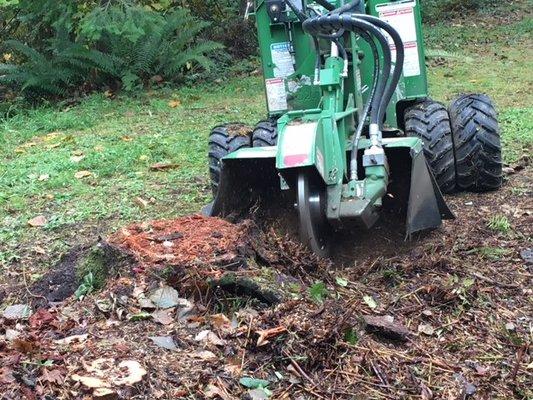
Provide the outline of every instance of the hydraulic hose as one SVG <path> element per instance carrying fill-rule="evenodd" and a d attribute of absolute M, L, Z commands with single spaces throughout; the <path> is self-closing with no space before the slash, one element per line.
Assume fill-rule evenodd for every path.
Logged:
<path fill-rule="evenodd" d="M 374 78 L 371 90 L 368 97 L 356 129 L 352 139 L 352 148 L 350 156 L 350 180 L 357 180 L 358 176 L 358 162 L 357 158 L 359 141 L 361 137 L 365 122 L 368 116 L 374 96 L 375 96 L 377 87 L 377 80 Z M 380 66 L 380 60 L 376 44 L 368 34 L 365 33 L 360 35 L 370 46 L 373 54 L 374 64 L 373 77 L 378 77 Z"/>
<path fill-rule="evenodd" d="M 372 23 L 385 31 L 390 35 L 393 40 L 396 51 L 396 58 L 394 68 L 391 79 L 387 86 L 380 106 L 379 115 L 379 120 L 383 121 L 387 107 L 398 84 L 402 74 L 405 55 L 403 42 L 398 32 L 391 26 L 377 17 L 366 15 L 358 15 L 357 17 Z"/>
<path fill-rule="evenodd" d="M 382 126 L 382 122 L 379 118 L 379 109 L 391 71 L 391 52 L 386 38 L 380 30 L 371 23 L 351 15 L 349 16 L 341 14 L 330 14 L 316 18 L 308 19 L 303 23 L 303 29 L 310 34 L 314 36 L 322 34 L 326 34 L 343 29 L 347 31 L 366 32 L 376 38 L 382 49 L 383 53 L 383 64 L 380 73 L 378 74 L 376 92 L 371 105 L 371 124 L 374 124 L 380 130 Z"/>

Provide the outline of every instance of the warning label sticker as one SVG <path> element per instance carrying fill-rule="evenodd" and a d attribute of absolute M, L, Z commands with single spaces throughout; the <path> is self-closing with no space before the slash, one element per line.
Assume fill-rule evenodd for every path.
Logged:
<path fill-rule="evenodd" d="M 283 78 L 274 78 L 265 80 L 267 100 L 268 104 L 268 108 L 270 112 L 280 111 L 284 111 L 288 108 L 287 101 L 287 96 L 285 88 L 285 83 Z"/>
<path fill-rule="evenodd" d="M 290 42 L 271 43 L 271 53 L 272 61 L 274 65 L 274 77 L 282 77 L 284 78 L 294 73 L 294 61 L 292 56 L 290 52 Z"/>
<path fill-rule="evenodd" d="M 416 24 L 414 11 L 415 3 L 413 0 L 408 2 L 398 3 L 394 4 L 377 6 L 376 8 L 381 19 L 391 25 L 400 35 L 404 44 L 405 58 L 403 73 L 405 77 L 415 76 L 420 75 L 421 71 L 420 66 L 420 59 L 418 50 Z M 388 38 L 393 58 L 394 59 L 396 55 L 396 50 L 392 38 L 384 32 Z"/>

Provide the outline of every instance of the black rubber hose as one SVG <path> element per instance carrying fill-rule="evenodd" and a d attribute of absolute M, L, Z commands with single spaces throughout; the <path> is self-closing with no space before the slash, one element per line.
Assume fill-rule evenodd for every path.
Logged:
<path fill-rule="evenodd" d="M 308 19 L 307 15 L 298 9 L 292 2 L 292 0 L 284 0 L 285 2 L 291 9 L 302 23 L 306 20 Z"/>
<path fill-rule="evenodd" d="M 383 121 L 379 119 L 380 104 L 384 94 L 387 83 L 389 79 L 391 67 L 391 52 L 386 38 L 381 31 L 372 24 L 364 20 L 352 16 L 334 14 L 316 18 L 308 19 L 302 24 L 305 31 L 312 35 L 328 34 L 333 30 L 338 30 L 343 29 L 349 31 L 368 32 L 371 36 L 376 38 L 382 48 L 383 54 L 383 64 L 378 79 L 375 96 L 372 100 L 371 111 L 371 123 L 376 124 L 381 128 Z"/>
<path fill-rule="evenodd" d="M 379 115 L 380 121 L 383 121 L 387 107 L 398 84 L 402 74 L 405 56 L 403 42 L 398 32 L 391 26 L 387 23 L 376 17 L 367 15 L 357 15 L 358 18 L 366 20 L 371 23 L 372 23 L 385 31 L 392 37 L 396 50 L 396 58 L 394 68 L 391 79 L 386 88 L 380 107 Z"/>
<path fill-rule="evenodd" d="M 316 3 L 320 5 L 324 8 L 329 11 L 333 11 L 335 8 L 335 6 L 330 3 L 326 0 L 315 0 Z"/>
<path fill-rule="evenodd" d="M 374 96 L 375 96 L 377 87 L 377 79 L 374 79 L 370 93 L 362 113 L 352 140 L 352 150 L 350 156 L 350 180 L 357 180 L 358 164 L 357 158 L 358 152 L 358 144 L 364 128 L 365 122 L 368 116 Z M 373 54 L 374 64 L 373 77 L 378 77 L 380 67 L 379 62 L 380 60 L 376 44 L 369 35 L 365 33 L 360 35 L 370 46 Z"/>

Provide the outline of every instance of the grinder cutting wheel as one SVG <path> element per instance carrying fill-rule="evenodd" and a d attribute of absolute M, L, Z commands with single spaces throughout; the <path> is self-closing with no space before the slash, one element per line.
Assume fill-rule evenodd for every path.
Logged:
<path fill-rule="evenodd" d="M 397 209 L 405 219 L 407 233 L 438 227 L 443 219 L 454 218 L 440 193 L 465 188 L 465 177 L 457 169 L 455 143 L 463 153 L 461 171 L 466 168 L 465 157 L 471 156 L 468 180 L 469 189 L 483 190 L 501 185 L 501 156 L 497 134 L 498 151 L 491 158 L 491 166 L 484 165 L 479 146 L 465 146 L 464 141 L 484 139 L 471 134 L 472 127 L 451 121 L 447 111 L 441 104 L 428 99 L 427 84 L 418 0 L 393 1 L 375 0 L 358 0 L 345 4 L 340 0 L 256 0 L 249 3 L 248 14 L 256 19 L 269 118 L 260 122 L 252 133 L 232 124 L 215 127 L 210 136 L 209 149 L 210 171 L 215 200 L 208 208 L 209 214 L 223 216 L 245 214 L 254 206 L 268 207 L 282 198 L 294 203 L 298 218 L 300 240 L 320 256 L 327 256 L 332 232 L 353 224 L 371 228 L 385 209 Z M 489 176 L 490 184 L 484 185 L 483 176 Z"/>

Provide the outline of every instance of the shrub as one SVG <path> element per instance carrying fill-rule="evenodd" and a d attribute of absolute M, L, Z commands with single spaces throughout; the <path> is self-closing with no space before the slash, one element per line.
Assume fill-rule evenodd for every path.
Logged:
<path fill-rule="evenodd" d="M 31 96 L 59 95 L 78 87 L 94 88 L 108 85 L 121 87 L 130 90 L 149 83 L 151 78 L 157 76 L 157 80 L 180 81 L 186 74 L 211 67 L 212 62 L 207 56 L 222 45 L 209 40 L 199 40 L 199 34 L 209 25 L 192 16 L 189 10 L 181 8 L 166 12 L 161 12 L 145 7 L 139 2 L 124 0 L 101 2 L 95 5 L 83 2 L 57 2 L 49 0 L 35 0 L 34 4 L 22 1 L 20 21 L 32 21 L 33 26 L 27 26 L 23 29 L 14 28 L 4 21 L 4 29 L 10 30 L 12 36 L 22 40 L 8 40 L 2 43 L 1 50 L 9 54 L 8 63 L 0 64 L 0 84 L 6 84 Z"/>

